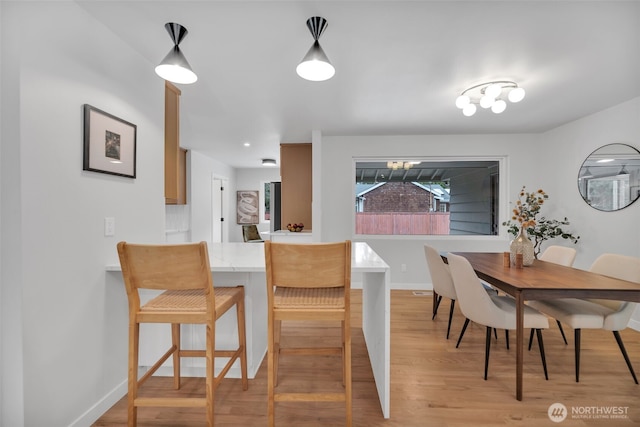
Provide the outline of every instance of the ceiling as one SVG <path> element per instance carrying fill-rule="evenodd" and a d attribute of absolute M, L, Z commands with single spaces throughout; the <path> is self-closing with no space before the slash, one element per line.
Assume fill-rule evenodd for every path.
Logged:
<path fill-rule="evenodd" d="M 177 21 L 190 31 L 180 46 L 199 79 L 194 85 L 181 85 L 181 144 L 237 168 L 260 167 L 260 158 L 279 158 L 279 143 L 311 142 L 311 130 L 320 130 L 324 136 L 520 133 L 542 132 L 640 95 L 640 2 L 636 1 L 371 1 L 76 1 L 79 5 L 149 61 L 149 77 L 159 79 L 152 70 L 173 46 L 163 24 Z M 472 117 L 464 117 L 454 104 L 456 98 L 465 88 L 481 82 L 498 79 L 514 80 L 527 90 L 525 99 L 499 115 L 481 109 Z M 336 69 L 336 75 L 326 82 L 309 82 L 298 77 L 294 70 L 313 42 L 305 23 L 310 16 L 323 16 L 329 24 L 319 41 Z"/>

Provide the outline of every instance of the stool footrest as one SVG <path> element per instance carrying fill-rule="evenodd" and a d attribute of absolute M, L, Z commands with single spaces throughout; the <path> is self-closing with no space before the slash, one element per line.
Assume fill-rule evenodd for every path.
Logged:
<path fill-rule="evenodd" d="M 333 354 L 342 355 L 342 347 L 306 347 L 284 348 L 280 347 L 279 350 L 280 354 L 285 354 L 308 355 L 335 355 Z"/>
<path fill-rule="evenodd" d="M 134 406 L 141 407 L 206 407 L 207 402 L 205 398 L 136 398 L 134 401 Z"/>
<path fill-rule="evenodd" d="M 276 393 L 274 396 L 274 400 L 277 402 L 298 402 L 313 401 L 336 402 L 345 401 L 346 397 L 345 393 Z"/>

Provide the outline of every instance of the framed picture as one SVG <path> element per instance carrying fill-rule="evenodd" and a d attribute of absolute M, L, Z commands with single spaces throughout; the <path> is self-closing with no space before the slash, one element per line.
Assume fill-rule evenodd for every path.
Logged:
<path fill-rule="evenodd" d="M 83 170 L 98 172 L 132 178 L 136 178 L 136 138 L 137 126 L 87 104 L 84 104 L 84 139 Z"/>
<path fill-rule="evenodd" d="M 259 224 L 259 192 L 252 190 L 243 190 L 241 191 L 237 191 L 237 224 Z"/>

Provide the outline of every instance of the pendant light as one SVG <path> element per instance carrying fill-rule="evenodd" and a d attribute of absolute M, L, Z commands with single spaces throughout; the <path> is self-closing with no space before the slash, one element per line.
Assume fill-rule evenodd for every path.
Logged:
<path fill-rule="evenodd" d="M 314 43 L 296 69 L 297 74 L 304 79 L 312 81 L 322 81 L 330 79 L 335 73 L 335 69 L 324 52 L 318 41 L 319 38 L 327 27 L 327 22 L 324 18 L 316 16 L 308 19 L 306 24 L 314 39 Z"/>
<path fill-rule="evenodd" d="M 191 67 L 181 51 L 179 47 L 180 43 L 188 33 L 187 29 L 181 25 L 176 23 L 166 23 L 165 27 L 174 43 L 174 47 L 165 57 L 159 65 L 155 68 L 155 72 L 164 79 L 174 83 L 183 84 L 190 84 L 197 81 L 197 75 L 192 71 Z"/>

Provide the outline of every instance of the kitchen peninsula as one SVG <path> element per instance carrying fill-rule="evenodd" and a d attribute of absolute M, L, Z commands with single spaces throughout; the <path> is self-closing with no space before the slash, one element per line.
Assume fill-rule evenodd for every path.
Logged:
<path fill-rule="evenodd" d="M 362 328 L 384 417 L 389 419 L 390 413 L 390 270 L 385 261 L 364 242 L 354 242 L 352 248 L 352 287 L 357 287 L 361 275 L 362 283 Z M 235 286 L 240 284 L 245 286 L 247 350 L 248 374 L 253 379 L 267 351 L 267 312 L 264 249 L 263 244 L 227 243 L 212 243 L 208 247 L 214 286 Z M 170 344 L 170 334 L 161 328 L 165 325 L 142 325 L 141 333 L 140 365 L 150 364 L 157 359 L 156 355 L 163 353 Z M 235 316 L 232 312 L 217 321 L 216 341 L 219 346 L 233 346 L 237 338 Z M 204 325 L 183 325 L 182 336 L 185 347 L 200 348 L 204 346 Z M 204 376 L 204 364 L 201 360 L 191 359 L 182 363 L 185 375 Z M 172 375 L 170 360 L 157 372 L 168 376 Z M 107 272 L 121 274 L 120 264 L 113 264 L 106 267 Z M 235 366 L 227 375 L 234 377 L 240 377 L 239 367 Z M 140 295 L 150 298 L 155 294 L 149 291 L 148 295 Z M 124 285 L 120 277 L 120 282 L 124 293 Z"/>

